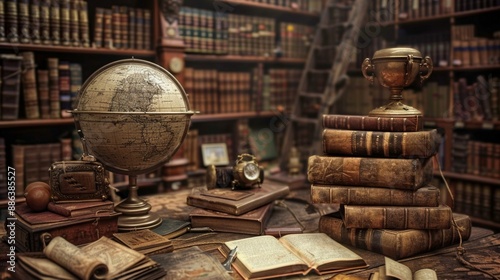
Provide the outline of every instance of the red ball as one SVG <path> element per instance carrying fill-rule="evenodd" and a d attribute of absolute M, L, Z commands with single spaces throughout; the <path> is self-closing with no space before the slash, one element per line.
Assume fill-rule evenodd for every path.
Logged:
<path fill-rule="evenodd" d="M 26 202 L 29 208 L 34 211 L 37 212 L 43 211 L 47 209 L 47 206 L 50 201 L 51 197 L 50 187 L 46 183 L 42 182 L 34 182 L 27 186 L 25 194 Z"/>

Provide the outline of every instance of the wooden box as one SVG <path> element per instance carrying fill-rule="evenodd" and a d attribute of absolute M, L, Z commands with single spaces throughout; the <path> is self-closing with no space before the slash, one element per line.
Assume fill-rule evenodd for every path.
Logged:
<path fill-rule="evenodd" d="M 18 252 L 29 252 L 42 251 L 44 247 L 42 237 L 46 243 L 56 236 L 60 236 L 64 238 L 75 245 L 79 245 L 89 243 L 98 240 L 101 236 L 112 237 L 112 234 L 118 232 L 118 228 L 117 224 L 119 213 L 113 213 L 115 214 L 96 217 L 89 217 L 78 219 L 67 219 L 58 221 L 35 224 L 30 224 L 18 214 L 16 214 L 16 222 L 15 233 L 16 241 L 15 245 Z M 36 213 L 42 215 L 45 213 Z M 50 221 L 49 218 L 44 221 Z"/>

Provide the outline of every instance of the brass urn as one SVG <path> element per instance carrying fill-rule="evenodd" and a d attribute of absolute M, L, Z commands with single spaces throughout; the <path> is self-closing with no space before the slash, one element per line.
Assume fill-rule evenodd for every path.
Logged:
<path fill-rule="evenodd" d="M 402 103 L 402 92 L 404 88 L 409 86 L 417 79 L 417 83 L 421 83 L 432 74 L 433 64 L 431 58 L 427 56 L 423 57 L 419 51 L 415 49 L 406 47 L 398 47 L 396 48 L 388 48 L 379 50 L 375 52 L 372 59 L 366 58 L 362 64 L 362 73 L 366 79 L 373 83 L 376 78 L 381 85 L 389 89 L 390 93 L 390 102 L 386 105 L 376 108 L 369 112 L 369 116 L 379 116 L 402 117 L 412 115 L 423 115 L 418 109 Z"/>

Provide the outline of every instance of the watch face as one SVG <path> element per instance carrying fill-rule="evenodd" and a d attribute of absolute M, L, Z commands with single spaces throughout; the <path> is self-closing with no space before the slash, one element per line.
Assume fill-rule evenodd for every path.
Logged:
<path fill-rule="evenodd" d="M 247 180 L 249 180 L 253 181 L 258 179 L 260 174 L 260 170 L 258 166 L 256 164 L 252 163 L 247 163 L 243 169 L 243 173 Z"/>

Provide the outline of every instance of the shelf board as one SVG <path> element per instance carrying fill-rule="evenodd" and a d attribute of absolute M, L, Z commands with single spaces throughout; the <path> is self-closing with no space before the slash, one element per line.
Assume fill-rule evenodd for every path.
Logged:
<path fill-rule="evenodd" d="M 435 126 L 439 127 L 452 126 L 456 129 L 465 129 L 496 130 L 500 130 L 500 121 L 459 121 L 449 118 L 424 118 L 424 126 Z"/>
<path fill-rule="evenodd" d="M 206 0 L 201 1 L 199 0 L 188 0 L 183 4 L 189 7 L 193 3 L 199 4 L 199 2 L 203 2 L 206 6 L 211 5 L 209 6 L 218 12 L 227 12 L 225 13 L 237 12 L 238 7 L 254 9 L 263 12 L 271 12 L 275 14 L 282 14 L 293 15 L 311 18 L 319 19 L 319 13 L 295 9 L 288 7 L 281 6 L 245 0 L 218 0 L 220 1 Z"/>
<path fill-rule="evenodd" d="M 489 228 L 489 229 L 500 230 L 500 223 L 489 220 L 488 220 L 481 218 L 470 216 L 473 226 L 477 226 Z"/>
<path fill-rule="evenodd" d="M 457 72 L 458 71 L 469 71 L 488 70 L 496 70 L 500 69 L 500 64 L 492 64 L 490 65 L 480 65 L 462 66 L 456 66 L 450 67 L 450 70 Z"/>
<path fill-rule="evenodd" d="M 478 175 L 459 173 L 447 171 L 443 171 L 443 174 L 445 178 L 455 179 L 468 181 L 472 181 L 485 184 L 490 184 L 500 186 L 500 179 L 496 178 L 487 177 Z M 435 176 L 440 176 L 440 174 L 435 172 Z"/>
<path fill-rule="evenodd" d="M 8 121 L 0 121 L 0 128 L 12 128 L 25 127 L 44 126 L 48 126 L 67 125 L 75 123 L 73 118 L 61 118 L 59 119 L 24 119 Z"/>
<path fill-rule="evenodd" d="M 452 14 L 455 17 L 464 17 L 481 14 L 487 13 L 491 13 L 495 12 L 500 11 L 500 6 L 496 6 L 494 7 L 485 8 L 481 9 L 477 9 L 465 11 L 456 12 Z"/>
<path fill-rule="evenodd" d="M 193 123 L 202 122 L 219 121 L 239 119 L 247 118 L 264 117 L 268 117 L 277 116 L 280 112 L 268 111 L 259 112 L 255 112 L 251 111 L 253 112 L 239 112 L 235 113 L 213 114 L 206 114 L 194 115 L 192 118 Z"/>
<path fill-rule="evenodd" d="M 55 46 L 50 45 L 28 44 L 1 43 L 0 43 L 0 49 L 11 49 L 16 52 L 20 50 L 23 51 L 41 51 L 45 52 L 68 53 L 88 54 L 105 55 L 125 56 L 144 57 L 156 56 L 156 52 L 152 50 L 119 49 L 95 48 L 77 47 Z"/>
<path fill-rule="evenodd" d="M 301 64 L 305 63 L 306 59 L 304 58 L 277 58 L 273 57 L 253 56 L 224 55 L 214 55 L 192 54 L 187 53 L 185 59 L 186 61 L 191 62 L 220 62 L 243 63 L 272 63 L 295 64 Z"/>

